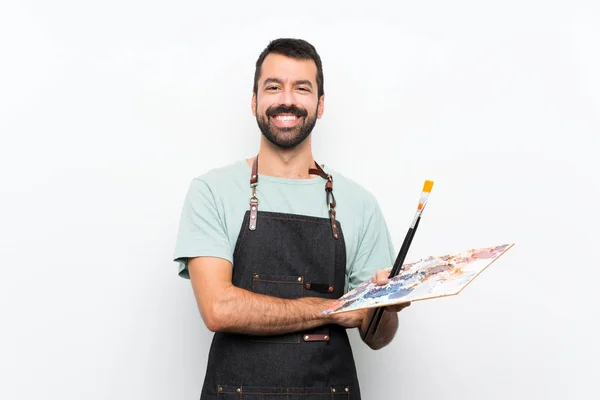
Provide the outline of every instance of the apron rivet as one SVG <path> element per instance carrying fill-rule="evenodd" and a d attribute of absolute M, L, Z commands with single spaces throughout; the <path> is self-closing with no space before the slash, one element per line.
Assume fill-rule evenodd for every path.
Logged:
<path fill-rule="evenodd" d="M 252 210 L 256 210 L 256 207 L 254 206 L 252 206 Z"/>
<path fill-rule="evenodd" d="M 298 277 L 298 281 L 301 282 L 302 281 L 302 277 Z"/>
<path fill-rule="evenodd" d="M 323 340 L 329 340 L 329 336 L 327 335 L 326 334 L 323 338 L 325 339 Z"/>
<path fill-rule="evenodd" d="M 349 392 L 349 388 L 347 386 L 345 389 L 346 392 Z"/>
<path fill-rule="evenodd" d="M 260 277 L 258 276 L 260 275 L 256 274 L 255 273 L 254 278 L 258 279 Z"/>
<path fill-rule="evenodd" d="M 336 391 L 334 387 L 333 389 L 332 387 L 331 392 L 335 393 Z"/>
<path fill-rule="evenodd" d="M 304 338 L 304 340 L 308 340 L 309 338 L 309 336 L 305 335 Z"/>
<path fill-rule="evenodd" d="M 236 392 L 240 393 L 238 392 L 241 392 L 241 390 L 242 389 L 238 388 L 237 387 Z"/>
<path fill-rule="evenodd" d="M 253 219 L 257 218 L 253 215 L 250 217 Z"/>
<path fill-rule="evenodd" d="M 219 392 L 222 392 L 223 388 L 222 390 L 222 387 L 219 386 L 218 389 Z"/>

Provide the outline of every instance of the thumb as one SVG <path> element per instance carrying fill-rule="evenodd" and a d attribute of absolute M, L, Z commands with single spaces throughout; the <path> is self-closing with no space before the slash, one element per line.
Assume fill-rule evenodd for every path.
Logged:
<path fill-rule="evenodd" d="M 375 276 L 375 282 L 379 285 L 383 285 L 387 283 L 388 281 L 388 275 L 386 271 L 382 269 L 382 270 L 377 271 L 376 275 Z"/>

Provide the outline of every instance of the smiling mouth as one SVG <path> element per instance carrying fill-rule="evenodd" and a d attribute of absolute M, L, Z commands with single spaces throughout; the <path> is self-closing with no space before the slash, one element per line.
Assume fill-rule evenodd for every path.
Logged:
<path fill-rule="evenodd" d="M 271 116 L 269 120 L 273 121 L 274 125 L 281 128 L 289 127 L 293 127 L 297 125 L 301 121 L 302 117 L 292 114 L 276 114 L 278 115 Z"/>

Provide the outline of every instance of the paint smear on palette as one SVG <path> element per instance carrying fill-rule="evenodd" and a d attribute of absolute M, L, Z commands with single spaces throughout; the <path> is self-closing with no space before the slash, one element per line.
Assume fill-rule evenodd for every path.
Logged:
<path fill-rule="evenodd" d="M 322 315 L 327 315 L 360 309 L 378 307 L 406 302 L 456 295 L 489 265 L 512 247 L 514 243 L 469 250 L 459 253 L 434 257 L 429 257 L 412 263 L 404 264 L 401 273 L 390 279 L 386 285 L 378 286 L 370 281 L 366 281 L 344 295 L 334 304 L 323 312 Z"/>

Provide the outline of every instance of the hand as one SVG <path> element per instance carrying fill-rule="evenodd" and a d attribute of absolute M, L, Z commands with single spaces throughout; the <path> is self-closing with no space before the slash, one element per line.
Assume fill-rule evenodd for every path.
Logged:
<path fill-rule="evenodd" d="M 385 269 L 381 269 L 376 272 L 372 279 L 372 282 L 377 284 L 377 286 L 382 286 L 388 283 L 388 279 L 389 273 Z M 399 312 L 405 308 L 410 306 L 411 302 L 406 302 L 402 303 L 388 306 L 385 307 L 385 311 L 392 312 Z"/>
<path fill-rule="evenodd" d="M 330 316 L 332 323 L 340 325 L 346 328 L 351 328 L 360 327 L 367 315 L 368 310 L 365 309 L 358 310 L 345 312 L 334 314 Z"/>

